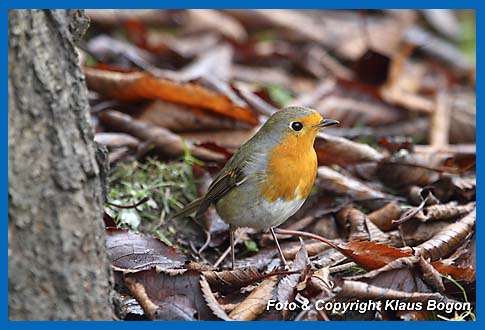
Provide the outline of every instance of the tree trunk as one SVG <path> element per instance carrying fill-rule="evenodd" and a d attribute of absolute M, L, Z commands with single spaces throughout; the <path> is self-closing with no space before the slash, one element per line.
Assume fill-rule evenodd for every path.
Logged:
<path fill-rule="evenodd" d="M 8 233 L 9 237 L 9 298 L 9 319 L 112 319 L 112 277 L 105 247 L 104 227 L 102 222 L 103 190 L 103 166 L 97 160 L 97 153 L 89 120 L 89 107 L 85 83 L 74 44 L 87 29 L 89 21 L 81 10 L 10 10 L 8 19 L 9 31 L 9 69 L 8 86 L 9 106 L 8 121 L 9 167 L 8 171 L 9 215 Z"/>

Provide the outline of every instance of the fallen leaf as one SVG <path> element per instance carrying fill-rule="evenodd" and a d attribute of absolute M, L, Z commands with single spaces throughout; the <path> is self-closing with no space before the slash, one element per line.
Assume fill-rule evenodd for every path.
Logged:
<path fill-rule="evenodd" d="M 387 197 L 385 194 L 368 186 L 361 182 L 347 175 L 344 175 L 326 166 L 319 166 L 317 172 L 316 186 L 321 189 L 330 192 L 350 196 L 354 201 L 378 199 L 386 199 Z"/>
<path fill-rule="evenodd" d="M 194 83 L 181 83 L 161 78 L 158 78 L 144 72 L 134 72 L 128 73 L 118 72 L 114 72 L 84 67 L 84 71 L 86 78 L 86 82 L 89 88 L 107 97 L 128 101 L 149 100 L 159 99 L 171 102 L 207 109 L 226 116 L 254 125 L 258 124 L 258 120 L 255 112 L 251 109 L 235 105 L 229 100 L 227 96 L 211 91 L 206 88 Z"/>
<path fill-rule="evenodd" d="M 277 277 L 271 277 L 266 279 L 257 287 L 234 309 L 233 309 L 229 315 L 229 317 L 235 320 L 243 321 L 247 321 L 256 319 L 265 309 L 267 305 L 268 300 L 273 298 L 273 292 L 277 281 Z"/>
<path fill-rule="evenodd" d="M 474 210 L 460 220 L 445 227 L 428 241 L 423 243 L 416 247 L 414 249 L 417 254 L 432 260 L 430 261 L 435 261 L 447 256 L 453 252 L 465 239 L 471 233 L 476 221 L 476 215 Z"/>
<path fill-rule="evenodd" d="M 426 302 L 430 300 L 433 300 L 437 302 L 452 303 L 458 303 L 458 302 L 439 293 L 406 292 L 380 287 L 361 282 L 345 280 L 341 286 L 334 287 L 334 292 L 336 292 L 338 297 L 343 298 L 379 300 L 387 299 L 388 300 L 395 300 L 399 303 L 409 302 Z"/>
<path fill-rule="evenodd" d="M 457 281 L 461 281 L 472 282 L 476 281 L 476 269 L 472 267 L 468 267 L 464 268 L 452 265 L 449 261 L 445 260 L 434 261 L 431 265 L 440 273 L 444 275 L 448 275 Z"/>
<path fill-rule="evenodd" d="M 400 188 L 411 185 L 426 186 L 438 180 L 440 176 L 439 165 L 440 159 L 436 157 L 419 157 L 415 154 L 411 154 L 404 150 L 399 151 L 401 152 L 396 153 L 385 159 L 379 162 L 376 173 L 378 178 L 389 187 Z"/>
<path fill-rule="evenodd" d="M 283 303 L 288 302 L 288 303 L 293 302 L 296 294 L 296 289 L 299 282 L 305 278 L 308 271 L 311 266 L 309 261 L 307 252 L 306 251 L 305 244 L 301 240 L 301 245 L 299 250 L 296 255 L 290 270 L 299 271 L 298 273 L 287 275 L 282 278 L 279 282 L 276 288 L 276 297 L 278 301 Z M 283 319 L 286 319 L 288 315 L 289 310 L 283 310 Z"/>
<path fill-rule="evenodd" d="M 132 114 L 134 118 L 142 121 L 148 124 L 159 126 L 178 133 L 183 132 L 211 130 L 210 131 L 225 129 L 246 129 L 250 126 L 235 119 L 205 110 L 193 107 L 160 100 L 156 100 L 151 102 L 145 107 L 141 111 L 137 111 Z"/>
<path fill-rule="evenodd" d="M 358 209 L 351 207 L 343 207 L 337 214 L 337 219 L 339 219 L 344 226 L 348 227 L 349 234 L 348 241 L 358 241 L 369 240 L 369 234 L 366 227 L 366 215 Z"/>
<path fill-rule="evenodd" d="M 429 292 L 431 291 L 427 284 L 421 277 L 422 275 L 418 268 L 420 257 L 414 256 L 408 256 L 395 259 L 382 267 L 373 270 L 365 274 L 346 277 L 345 280 L 360 281 L 378 287 L 412 293 L 415 292 Z M 443 287 L 442 281 L 440 286 Z"/>
<path fill-rule="evenodd" d="M 323 267 L 314 272 L 308 279 L 306 283 L 306 291 L 309 298 L 317 297 L 325 297 L 329 296 L 334 286 L 334 283 L 330 274 L 329 267 Z"/>
<path fill-rule="evenodd" d="M 137 120 L 123 113 L 111 110 L 99 113 L 99 118 L 102 124 L 114 130 L 125 132 L 142 140 L 147 144 L 147 147 L 153 147 L 161 155 L 167 157 L 176 157 L 184 155 L 186 147 L 181 137 L 161 127 L 153 126 Z M 194 146 L 188 146 L 193 156 L 206 160 L 219 161 L 221 162 L 225 160 L 225 156 L 203 148 Z"/>
<path fill-rule="evenodd" d="M 441 204 L 433 205 L 426 207 L 419 213 L 415 217 L 416 219 L 423 222 L 439 220 L 448 220 L 453 219 L 464 216 L 475 209 L 476 202 L 469 203 L 465 205 L 457 205 L 455 201 L 447 204 Z"/>
<path fill-rule="evenodd" d="M 321 132 L 319 132 L 315 141 L 315 148 L 318 158 L 320 164 L 338 164 L 343 166 L 347 166 L 353 164 L 368 162 L 378 162 L 383 159 L 383 155 L 373 148 L 366 144 L 359 143 L 340 137 L 332 136 Z"/>
<path fill-rule="evenodd" d="M 378 269 L 399 258 L 408 257 L 412 255 L 391 246 L 379 243 L 363 241 L 357 241 L 339 245 L 340 251 L 350 258 L 360 266 L 368 270 Z"/>
<path fill-rule="evenodd" d="M 201 275 L 200 285 L 201 287 L 202 293 L 206 302 L 208 306 L 217 317 L 221 319 L 226 321 L 230 321 L 232 320 L 226 313 L 215 297 L 211 290 L 210 286 L 204 275 Z"/>
<path fill-rule="evenodd" d="M 106 237 L 106 245 L 109 257 L 113 266 L 119 269 L 128 270 L 145 270 L 156 266 L 161 269 L 181 267 L 188 260 L 185 256 L 179 253 L 174 249 L 168 246 L 156 238 L 142 234 L 137 234 L 124 230 L 112 228 L 107 228 Z"/>
<path fill-rule="evenodd" d="M 200 272 L 189 270 L 174 276 L 159 272 L 153 268 L 132 274 L 125 275 L 125 284 L 140 304 L 149 318 L 153 320 L 213 320 L 215 317 L 211 310 L 208 308 L 203 296 L 199 282 L 200 280 Z"/>
<path fill-rule="evenodd" d="M 387 231 L 397 228 L 398 224 L 393 222 L 393 220 L 399 219 L 401 215 L 402 210 L 398 203 L 394 202 L 390 202 L 383 207 L 373 212 L 368 215 L 368 219 L 382 230 Z"/>
<path fill-rule="evenodd" d="M 256 267 L 250 267 L 246 268 L 240 268 L 232 270 L 214 271 L 203 271 L 203 274 L 207 280 L 215 290 L 224 292 L 237 289 L 243 287 L 272 276 L 283 275 L 288 272 L 280 271 L 275 271 L 267 273 L 262 273 L 258 271 Z"/>

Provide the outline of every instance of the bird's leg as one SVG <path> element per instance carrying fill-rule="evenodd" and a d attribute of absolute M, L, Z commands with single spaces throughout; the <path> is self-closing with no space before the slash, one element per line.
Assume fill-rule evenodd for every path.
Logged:
<path fill-rule="evenodd" d="M 273 227 L 270 227 L 270 230 L 273 238 L 276 244 L 279 254 L 279 256 L 284 267 L 287 268 L 288 266 L 285 258 L 281 249 L 280 245 L 278 241 L 275 233 L 274 232 Z"/>
<path fill-rule="evenodd" d="M 235 260 L 234 243 L 234 234 L 235 230 L 231 225 L 229 229 L 230 233 L 230 242 L 231 250 L 232 266 L 233 271 L 235 268 Z"/>

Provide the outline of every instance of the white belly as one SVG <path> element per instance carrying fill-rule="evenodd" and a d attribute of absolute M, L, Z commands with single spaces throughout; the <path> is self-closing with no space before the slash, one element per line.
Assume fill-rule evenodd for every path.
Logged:
<path fill-rule="evenodd" d="M 236 227 L 250 227 L 259 230 L 266 229 L 270 227 L 276 227 L 284 222 L 300 209 L 304 201 L 303 199 L 297 198 L 291 201 L 286 201 L 280 198 L 274 202 L 269 202 L 262 198 L 252 201 L 252 203 L 247 203 L 247 201 L 240 201 L 223 197 L 216 205 L 216 209 L 223 220 L 227 223 Z M 229 203 L 232 205 L 225 205 Z"/>

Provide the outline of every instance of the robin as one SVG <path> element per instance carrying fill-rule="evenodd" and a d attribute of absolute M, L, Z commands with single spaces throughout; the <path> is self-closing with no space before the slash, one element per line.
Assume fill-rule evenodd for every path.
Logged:
<path fill-rule="evenodd" d="M 227 163 L 209 187 L 207 193 L 175 213 L 172 217 L 186 216 L 196 212 L 196 217 L 201 216 L 211 205 L 215 205 L 217 213 L 230 227 L 230 239 L 233 270 L 235 265 L 234 246 L 234 230 L 239 227 L 249 227 L 259 230 L 270 230 L 277 247 L 281 261 L 286 267 L 286 262 L 273 229 L 283 223 L 300 209 L 312 189 L 317 174 L 317 157 L 313 145 L 318 131 L 327 126 L 339 124 L 337 120 L 324 119 L 317 111 L 303 107 L 289 106 L 273 114 L 252 138 L 242 145 Z"/>

